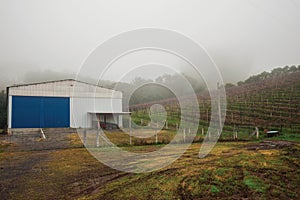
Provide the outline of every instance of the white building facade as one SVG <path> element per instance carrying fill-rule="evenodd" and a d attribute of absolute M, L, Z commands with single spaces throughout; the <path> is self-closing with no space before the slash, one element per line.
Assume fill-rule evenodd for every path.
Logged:
<path fill-rule="evenodd" d="M 44 82 L 40 83 L 28 84 L 11 86 L 7 88 L 8 102 L 8 110 L 7 123 L 9 129 L 16 128 L 56 128 L 60 127 L 83 128 L 92 128 L 100 125 L 104 128 L 106 128 L 108 124 L 113 125 L 122 126 L 122 115 L 128 113 L 122 112 L 122 92 L 101 87 L 91 84 L 71 79 L 64 80 Z"/>

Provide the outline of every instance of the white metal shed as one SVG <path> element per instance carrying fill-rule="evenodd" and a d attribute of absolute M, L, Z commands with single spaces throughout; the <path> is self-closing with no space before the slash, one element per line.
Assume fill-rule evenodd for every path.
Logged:
<path fill-rule="evenodd" d="M 95 85 L 71 79 L 64 79 L 66 80 L 52 81 L 29 84 L 17 85 L 11 86 L 7 88 L 8 102 L 8 128 L 53 128 L 60 127 L 83 128 L 92 128 L 96 115 L 100 116 L 95 119 L 101 121 L 104 115 L 105 122 L 115 123 L 119 126 L 122 126 L 122 115 L 127 113 L 122 111 L 122 92 L 97 86 Z"/>

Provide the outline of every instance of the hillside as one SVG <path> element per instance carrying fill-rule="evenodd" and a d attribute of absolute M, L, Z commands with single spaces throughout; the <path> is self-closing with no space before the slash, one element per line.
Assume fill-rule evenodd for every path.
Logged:
<path fill-rule="evenodd" d="M 256 126 L 263 130 L 264 129 L 279 129 L 294 133 L 300 133 L 300 71 L 298 71 L 274 75 L 263 79 L 256 80 L 252 82 L 246 81 L 239 85 L 226 88 L 227 109 L 226 114 L 226 118 L 224 130 L 232 131 L 232 126 Z M 139 122 L 139 118 L 145 118 L 147 121 L 147 110 L 154 104 L 163 104 L 168 114 L 168 121 L 171 126 L 179 122 L 180 114 L 180 109 L 176 98 L 175 98 L 135 105 L 131 106 L 130 109 L 133 113 L 132 115 L 137 123 Z M 200 126 L 204 127 L 208 125 L 210 118 L 211 100 L 208 92 L 203 92 L 198 95 L 198 99 L 200 112 Z M 195 115 L 193 110 L 191 109 L 190 121 L 192 121 Z M 189 97 L 185 97 L 186 101 L 189 101 Z"/>

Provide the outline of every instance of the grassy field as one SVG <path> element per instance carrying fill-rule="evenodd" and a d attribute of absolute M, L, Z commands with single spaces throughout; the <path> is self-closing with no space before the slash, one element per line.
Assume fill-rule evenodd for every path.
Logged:
<path fill-rule="evenodd" d="M 260 141 L 244 142 L 226 142 L 218 143 L 210 154 L 205 159 L 199 159 L 198 155 L 201 144 L 193 143 L 183 156 L 171 165 L 156 172 L 141 174 L 129 174 L 111 169 L 102 164 L 89 154 L 85 148 L 79 148 L 80 142 L 76 134 L 69 134 L 69 139 L 72 148 L 64 149 L 37 151 L 14 151 L 14 144 L 0 142 L 0 164 L 1 168 L 0 199 L 243 199 L 300 199 L 300 144 L 298 139 L 291 135 L 272 138 L 273 143 L 265 148 Z M 149 144 L 145 146 L 125 146 L 121 147 L 131 151 L 140 152 L 154 151 L 162 146 Z M 291 140 L 295 141 L 286 145 L 276 146 L 279 139 Z M 113 133 L 109 131 L 108 135 Z"/>
<path fill-rule="evenodd" d="M 144 135 L 147 136 L 152 135 L 151 137 L 147 137 L 143 138 L 132 137 L 130 146 L 130 138 L 128 134 L 126 134 L 130 132 L 129 129 L 125 129 L 126 133 L 120 130 L 118 131 L 114 130 L 105 132 L 106 137 L 113 143 L 120 147 L 132 146 L 136 146 L 155 145 L 155 144 L 162 145 L 170 143 L 174 138 L 177 133 L 177 131 L 171 129 L 165 130 L 160 130 L 157 134 L 157 143 L 156 141 L 155 130 L 148 129 L 136 130 L 132 129 L 132 132 L 136 132 L 138 131 L 140 135 Z M 256 141 L 266 139 L 277 140 L 300 141 L 300 134 L 293 134 L 288 131 L 290 130 L 285 130 L 285 133 L 281 133 L 278 137 L 267 138 L 266 133 L 261 131 L 258 140 L 255 135 L 253 136 L 249 135 L 249 128 L 239 129 L 238 137 L 237 141 Z M 186 140 L 188 141 L 193 140 L 194 143 L 198 143 L 203 141 L 207 134 L 207 129 L 204 129 L 204 134 L 202 135 L 201 129 L 199 130 L 195 137 L 193 137 L 189 133 L 188 129 L 186 129 Z M 223 131 L 219 139 L 220 142 L 227 142 L 234 141 L 233 136 L 233 132 L 227 131 Z M 96 140 L 96 131 L 88 131 L 86 135 L 92 135 L 88 137 L 93 139 L 90 140 Z M 81 143 L 81 140 L 76 141 L 76 136 L 74 139 L 74 143 Z M 184 141 L 174 140 L 177 143 L 181 143 Z M 178 134 L 183 134 L 182 130 L 178 132 Z M 84 134 L 81 134 L 82 139 Z"/>

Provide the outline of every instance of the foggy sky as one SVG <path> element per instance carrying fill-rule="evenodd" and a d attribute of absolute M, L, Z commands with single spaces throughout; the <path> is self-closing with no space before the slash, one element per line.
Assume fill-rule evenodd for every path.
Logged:
<path fill-rule="evenodd" d="M 196 0 L 183 1 L 175 0 L 153 0 L 149 1 L 137 0 L 129 0 L 125 1 L 115 0 L 104 1 L 96 0 L 81 1 L 77 0 L 0 0 L 0 84 L 9 84 L 29 81 L 39 74 L 51 74 L 60 78 L 74 76 L 84 61 L 97 46 L 111 37 L 122 32 L 140 28 L 149 27 L 173 30 L 188 36 L 206 48 L 212 58 L 220 69 L 225 82 L 235 82 L 246 78 L 251 75 L 280 66 L 300 64 L 300 1 L 292 0 L 231 0 L 225 1 L 208 0 L 204 1 Z"/>

